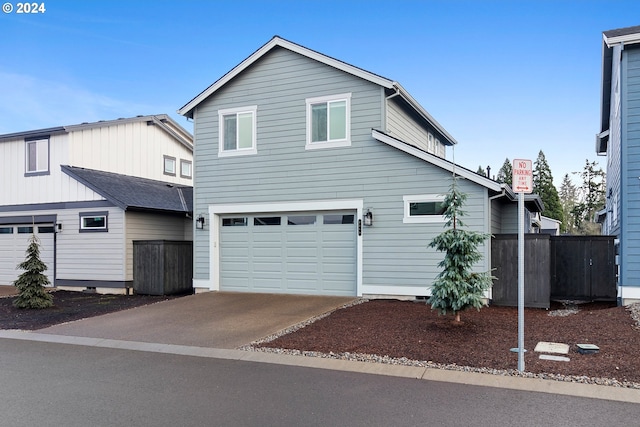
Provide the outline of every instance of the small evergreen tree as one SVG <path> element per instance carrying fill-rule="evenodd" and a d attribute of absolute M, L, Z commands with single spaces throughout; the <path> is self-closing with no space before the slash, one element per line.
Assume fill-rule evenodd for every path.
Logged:
<path fill-rule="evenodd" d="M 464 213 L 462 208 L 467 196 L 458 190 L 455 176 L 454 181 L 443 203 L 445 207 L 444 215 L 447 220 L 444 227 L 451 227 L 437 236 L 430 242 L 429 246 L 445 253 L 445 258 L 437 265 L 443 269 L 436 278 L 431 289 L 431 297 L 427 300 L 432 309 L 438 309 L 441 314 L 446 314 L 449 310 L 453 312 L 456 322 L 460 322 L 460 311 L 473 307 L 479 310 L 484 304 L 483 299 L 485 291 L 489 289 L 492 283 L 492 276 L 488 273 L 477 273 L 472 270 L 473 265 L 482 259 L 482 255 L 477 248 L 491 235 L 462 229 L 464 225 L 460 218 Z"/>
<path fill-rule="evenodd" d="M 45 290 L 45 286 L 51 283 L 43 273 L 48 268 L 40 258 L 39 239 L 33 234 L 29 240 L 29 245 L 26 251 L 26 259 L 16 267 L 25 271 L 13 282 L 20 292 L 13 302 L 13 305 L 18 308 L 39 309 L 51 307 L 53 303 L 52 295 Z"/>
<path fill-rule="evenodd" d="M 569 174 L 565 174 L 559 190 L 559 196 L 563 214 L 561 228 L 561 233 L 569 233 L 573 234 L 575 228 L 574 209 L 577 203 L 577 189 L 571 180 Z"/>
<path fill-rule="evenodd" d="M 578 230 L 579 234 L 588 235 L 600 234 L 600 226 L 594 222 L 594 216 L 597 211 L 605 206 L 606 201 L 605 197 L 606 193 L 606 175 L 602 168 L 598 168 L 598 162 L 586 159 L 585 166 L 582 172 L 574 172 L 574 174 L 579 174 L 582 179 L 582 185 L 577 189 L 580 197 L 580 203 L 577 203 L 573 209 L 575 224 Z"/>

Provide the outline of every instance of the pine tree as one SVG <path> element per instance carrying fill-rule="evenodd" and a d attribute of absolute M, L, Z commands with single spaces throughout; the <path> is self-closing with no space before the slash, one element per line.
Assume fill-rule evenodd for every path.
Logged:
<path fill-rule="evenodd" d="M 497 176 L 497 182 L 502 183 L 508 184 L 510 186 L 512 185 L 513 169 L 511 161 L 507 157 L 502 166 L 499 170 Z"/>
<path fill-rule="evenodd" d="M 561 204 L 563 217 L 562 216 L 561 232 L 573 234 L 575 227 L 574 209 L 577 202 L 577 189 L 571 180 L 569 174 L 565 174 L 559 190 L 559 196 Z"/>
<path fill-rule="evenodd" d="M 579 174 L 582 179 L 582 184 L 578 190 L 580 199 L 580 203 L 576 204 L 573 211 L 575 218 L 575 224 L 580 234 L 599 234 L 600 230 L 599 225 L 595 223 L 594 219 L 595 213 L 605 205 L 606 183 L 606 175 L 602 168 L 598 168 L 598 163 L 595 161 L 590 162 L 586 159 L 585 166 L 582 172 L 573 172 Z"/>
<path fill-rule="evenodd" d="M 473 265 L 482 259 L 482 255 L 477 247 L 491 236 L 488 234 L 470 231 L 463 229 L 464 225 L 460 217 L 464 215 L 462 208 L 467 196 L 458 190 L 455 176 L 454 181 L 443 203 L 445 207 L 444 215 L 447 220 L 444 227 L 451 227 L 437 236 L 430 242 L 429 246 L 445 253 L 445 258 L 437 265 L 443 269 L 436 278 L 431 289 L 431 297 L 427 300 L 432 309 L 438 309 L 441 314 L 446 314 L 449 310 L 453 312 L 456 322 L 460 322 L 460 311 L 473 307 L 479 310 L 484 304 L 484 294 L 492 284 L 492 276 L 488 273 L 477 273 L 472 270 Z"/>
<path fill-rule="evenodd" d="M 553 183 L 553 178 L 544 153 L 540 151 L 537 159 L 534 164 L 533 179 L 533 191 L 540 196 L 544 206 L 543 214 L 548 217 L 562 221 L 562 208 L 558 194 L 558 193 Z"/>
<path fill-rule="evenodd" d="M 482 166 L 478 166 L 478 168 L 476 172 L 479 175 L 487 177 L 487 173 L 486 171 Z"/>
<path fill-rule="evenodd" d="M 39 241 L 34 233 L 29 240 L 29 245 L 26 251 L 26 260 L 18 265 L 19 269 L 26 270 L 13 282 L 20 292 L 13 302 L 13 305 L 18 308 L 39 309 L 51 307 L 53 303 L 52 295 L 45 290 L 45 286 L 51 283 L 43 273 L 48 267 L 40 260 L 40 252 Z"/>

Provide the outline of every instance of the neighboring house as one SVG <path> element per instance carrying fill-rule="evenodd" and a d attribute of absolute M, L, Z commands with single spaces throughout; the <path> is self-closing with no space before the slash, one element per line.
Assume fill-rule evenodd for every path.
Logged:
<path fill-rule="evenodd" d="M 33 233 L 40 238 L 42 257 L 48 267 L 46 273 L 53 285 L 59 288 L 120 293 L 127 292 L 133 282 L 133 240 L 191 240 L 193 223 L 190 214 L 192 210 L 192 172 L 193 144 L 191 135 L 166 115 L 152 115 L 0 135 L 0 158 L 4 161 L 0 176 L 3 187 L 0 197 L 0 284 L 10 285 L 20 272 L 15 267 L 24 260 L 28 237 Z"/>
<path fill-rule="evenodd" d="M 560 235 L 560 230 L 562 222 L 553 218 L 548 217 L 540 215 L 540 228 L 539 233 L 545 234 L 556 235 Z"/>
<path fill-rule="evenodd" d="M 600 130 L 596 140 L 596 154 L 607 156 L 606 178 L 607 184 L 605 209 L 597 214 L 598 221 L 602 223 L 602 234 L 617 236 L 618 288 L 618 298 L 624 304 L 640 299 L 640 218 L 638 211 L 640 202 L 640 26 L 636 26 L 603 32 L 602 59 L 602 85 Z"/>
<path fill-rule="evenodd" d="M 275 36 L 267 43 L 180 109 L 179 113 L 194 119 L 194 215 L 205 218 L 205 226 L 194 233 L 194 288 L 208 290 L 340 295 L 425 296 L 440 269 L 437 265 L 444 255 L 427 246 L 433 237 L 445 230 L 441 204 L 455 174 L 459 175 L 458 185 L 467 196 L 465 222 L 471 230 L 494 233 L 517 232 L 515 195 L 510 188 L 445 160 L 445 149 L 457 142 L 402 86 L 393 81 Z M 485 259 L 477 266 L 478 271 L 490 270 L 490 242 L 481 247 Z M 503 219 L 510 214 L 515 215 L 511 224 Z"/>

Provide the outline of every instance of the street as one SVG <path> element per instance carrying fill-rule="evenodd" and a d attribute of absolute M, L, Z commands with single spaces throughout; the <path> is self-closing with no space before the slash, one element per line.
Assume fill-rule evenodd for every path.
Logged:
<path fill-rule="evenodd" d="M 640 405 L 602 400 L 366 374 L 289 366 L 147 352 L 6 339 L 0 339 L 0 382 L 2 392 L 0 426 L 273 426 L 416 426 L 420 425 L 479 426 L 532 426 L 545 425 L 564 426 L 635 425 L 640 415 Z"/>

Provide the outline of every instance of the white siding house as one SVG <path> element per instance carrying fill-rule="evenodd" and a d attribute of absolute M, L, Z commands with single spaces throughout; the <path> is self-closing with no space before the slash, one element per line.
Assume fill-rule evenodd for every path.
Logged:
<path fill-rule="evenodd" d="M 443 255 L 426 247 L 433 237 L 444 230 L 441 203 L 456 173 L 463 191 L 468 194 L 466 225 L 479 232 L 498 232 L 503 204 L 515 204 L 512 189 L 445 160 L 445 148 L 456 143 L 452 136 L 396 82 L 345 63 L 276 36 L 180 109 L 179 113 L 194 119 L 194 214 L 206 217 L 206 227 L 194 233 L 194 286 L 201 290 L 226 290 L 254 292 L 415 297 L 428 295 Z M 476 268 L 480 271 L 490 270 L 490 241 L 482 248 L 485 258 Z"/>
<path fill-rule="evenodd" d="M 166 115 L 153 115 L 36 130 L 0 135 L 0 157 L 3 163 L 0 173 L 3 190 L 0 194 L 0 284 L 10 285 L 19 273 L 15 266 L 23 260 L 28 238 L 33 232 L 41 239 L 43 258 L 48 267 L 47 274 L 52 284 L 59 288 L 87 289 L 116 292 L 125 292 L 132 285 L 132 239 L 171 239 L 190 240 L 192 235 L 191 200 L 193 148 L 191 135 Z M 134 193 L 153 194 L 153 189 L 168 187 L 171 192 L 146 201 L 137 200 Z M 160 199 L 172 197 L 174 192 L 177 201 L 184 194 L 185 203 L 163 206 Z"/>

